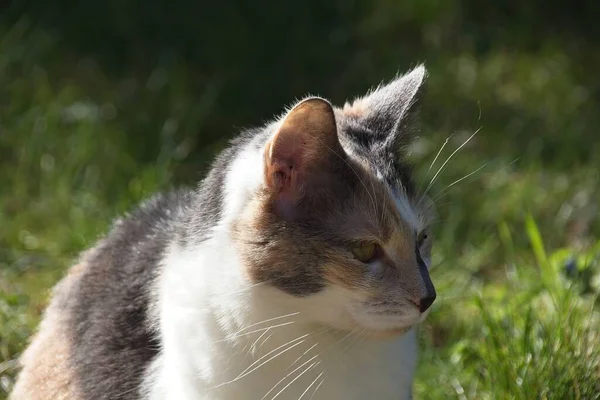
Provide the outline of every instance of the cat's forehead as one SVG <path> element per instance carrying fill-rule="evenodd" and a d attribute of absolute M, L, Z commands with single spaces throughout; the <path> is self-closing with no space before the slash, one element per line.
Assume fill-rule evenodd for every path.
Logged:
<path fill-rule="evenodd" d="M 351 226 L 358 227 L 361 221 L 377 224 L 380 235 L 384 237 L 402 232 L 403 236 L 411 235 L 422 230 L 426 223 L 423 219 L 417 207 L 418 203 L 406 191 L 401 181 L 395 178 L 392 184 L 386 178 L 378 164 L 369 158 L 368 154 L 360 154 L 351 150 L 346 150 L 354 171 L 359 178 L 359 184 L 354 187 L 356 192 L 348 210 L 345 206 L 340 210 Z"/>

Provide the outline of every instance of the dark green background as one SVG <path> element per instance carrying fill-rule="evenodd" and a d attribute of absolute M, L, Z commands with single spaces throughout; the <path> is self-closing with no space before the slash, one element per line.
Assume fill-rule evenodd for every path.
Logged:
<path fill-rule="evenodd" d="M 481 323 L 482 310 L 473 299 L 483 292 L 491 314 L 505 311 L 509 322 L 525 316 L 523 303 L 509 307 L 506 299 L 521 299 L 510 291 L 523 290 L 528 300 L 539 295 L 540 252 L 532 248 L 532 224 L 524 224 L 529 214 L 536 223 L 556 277 L 569 262 L 582 272 L 575 278 L 583 294 L 599 290 L 595 282 L 600 256 L 598 215 L 600 168 L 600 1 L 477 1 L 473 0 L 273 1 L 92 1 L 0 1 L 0 381 L 0 399 L 11 385 L 16 358 L 31 335 L 48 298 L 48 291 L 80 252 L 107 231 L 111 219 L 157 190 L 181 184 L 194 184 L 202 177 L 216 152 L 240 129 L 261 124 L 307 93 L 322 95 L 338 105 L 424 61 L 430 74 L 422 101 L 422 131 L 410 153 L 423 189 L 449 155 L 480 127 L 479 133 L 444 167 L 431 191 L 438 209 L 433 277 L 440 296 L 422 336 L 426 348 L 417 384 L 419 398 L 444 398 L 449 392 L 461 399 L 456 381 L 477 388 L 471 398 L 489 398 L 490 393 L 522 393 L 521 399 L 551 382 L 555 394 L 584 387 L 569 379 L 582 373 L 547 375 L 546 369 L 530 368 L 525 375 L 531 386 L 514 385 L 512 365 L 527 359 L 526 351 L 516 350 L 510 364 L 485 358 L 495 350 L 505 358 L 503 343 L 483 340 L 492 325 Z M 428 167 L 447 138 L 449 142 L 430 173 Z M 582 358 L 581 369 L 593 374 L 596 363 Z M 503 370 L 508 378 L 501 387 L 492 371 Z M 519 337 L 502 322 L 507 338 Z M 551 324 L 540 314 L 540 325 Z M 586 381 L 592 389 L 595 377 Z"/>

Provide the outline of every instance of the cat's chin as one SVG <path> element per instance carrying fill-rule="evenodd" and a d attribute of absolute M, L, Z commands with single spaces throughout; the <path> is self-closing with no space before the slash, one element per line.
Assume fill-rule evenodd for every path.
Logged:
<path fill-rule="evenodd" d="M 367 335 L 370 339 L 377 340 L 392 340 L 397 338 L 403 335 L 413 328 L 413 326 L 408 326 L 404 327 L 397 328 L 384 330 L 377 330 L 367 331 Z"/>

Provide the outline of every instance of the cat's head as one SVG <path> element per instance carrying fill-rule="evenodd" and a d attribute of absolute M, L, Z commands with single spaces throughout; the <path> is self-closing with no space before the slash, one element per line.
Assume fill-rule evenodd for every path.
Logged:
<path fill-rule="evenodd" d="M 264 148 L 263 181 L 260 190 L 246 208 L 235 228 L 236 234 L 250 279 L 285 293 L 299 312 L 305 312 L 317 321 L 338 328 L 365 331 L 374 334 L 400 333 L 423 319 L 436 296 L 428 270 L 431 248 L 430 205 L 417 196 L 402 149 L 410 138 L 415 112 L 415 102 L 426 74 L 425 68 L 421 66 L 341 108 L 336 108 L 322 98 L 312 97 L 299 102 L 279 120 Z"/>

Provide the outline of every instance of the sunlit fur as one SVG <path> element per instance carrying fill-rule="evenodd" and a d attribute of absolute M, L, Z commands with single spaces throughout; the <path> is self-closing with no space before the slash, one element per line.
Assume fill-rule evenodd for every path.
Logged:
<path fill-rule="evenodd" d="M 390 315 L 370 314 L 366 300 L 375 293 L 375 287 L 355 288 L 343 283 L 345 279 L 360 284 L 341 272 L 342 264 L 330 264 L 343 275 L 337 279 L 334 271 L 327 275 L 331 283 L 323 292 L 301 298 L 291 296 L 272 287 L 267 282 L 251 283 L 248 279 L 244 260 L 230 236 L 231 225 L 224 221 L 215 229 L 213 238 L 198 247 L 184 249 L 174 246 L 165 260 L 166 264 L 179 266 L 167 270 L 161 288 L 161 332 L 164 338 L 164 351 L 157 385 L 155 374 L 148 378 L 152 399 L 261 399 L 278 382 L 306 361 L 311 360 L 276 388 L 267 398 L 271 398 L 304 369 L 312 367 L 279 396 L 283 399 L 298 399 L 313 381 L 317 380 L 304 397 L 308 399 L 319 384 L 315 399 L 364 399 L 376 395 L 378 399 L 409 398 L 417 355 L 415 329 L 393 340 L 375 341 L 368 338 L 372 330 L 387 331 L 397 329 L 402 332 L 421 318 L 415 306 L 398 297 L 399 303 L 391 306 Z M 236 181 L 236 177 L 246 177 L 254 157 L 248 154 L 235 163 L 229 175 L 235 186 L 247 189 L 228 193 L 232 204 L 248 204 L 242 210 L 253 206 L 253 191 L 245 185 L 253 182 L 260 187 L 260 179 Z M 333 255 L 347 261 L 346 268 L 360 268 L 340 251 Z M 227 215 L 234 216 L 236 211 L 227 207 Z M 372 273 L 376 273 L 382 266 L 374 265 Z M 285 237 L 277 245 L 285 246 Z M 328 329 L 341 326 L 344 330 Z"/>
<path fill-rule="evenodd" d="M 417 325 L 430 311 L 418 307 L 423 296 L 436 297 L 427 270 L 430 261 L 431 237 L 419 244 L 419 234 L 427 232 L 432 213 L 429 202 L 417 195 L 402 149 L 412 136 L 416 99 L 426 72 L 421 66 L 343 108 L 335 108 L 323 98 L 307 98 L 297 103 L 275 122 L 243 134 L 218 156 L 210 172 L 196 190 L 158 195 L 115 223 L 111 231 L 82 257 L 81 262 L 58 287 L 37 335 L 27 351 L 12 400 L 63 398 L 67 400 L 99 399 L 144 400 L 339 399 L 410 399 L 417 360 Z M 363 263 L 353 257 L 351 247 L 362 241 L 376 242 L 382 250 L 373 262 Z"/>
<path fill-rule="evenodd" d="M 359 183 L 343 197 L 331 193 L 331 206 L 312 206 L 314 225 L 300 226 L 287 223 L 270 210 L 270 198 L 257 187 L 255 196 L 250 196 L 234 227 L 233 239 L 247 267 L 277 269 L 274 273 L 293 276 L 295 268 L 303 268 L 317 260 L 316 274 L 321 274 L 327 283 L 325 292 L 331 291 L 336 293 L 336 297 L 326 301 L 311 314 L 316 321 L 343 329 L 356 330 L 364 329 L 370 333 L 378 334 L 409 327 L 419 321 L 421 314 L 410 299 L 419 297 L 420 279 L 415 256 L 417 234 L 427 227 L 427 223 L 414 208 L 410 198 L 394 198 L 391 190 L 358 161 L 349 159 L 351 173 L 356 175 Z M 354 258 L 348 243 L 367 240 L 379 243 L 385 251 L 386 257 L 367 265 Z M 292 298 L 297 307 L 302 308 L 305 298 Z M 297 284 L 302 285 L 303 281 L 299 279 Z"/>
<path fill-rule="evenodd" d="M 430 216 L 422 213 L 426 203 L 383 181 L 371 166 L 344 146 L 347 179 L 357 179 L 352 189 L 339 196 L 332 192 L 324 204 L 312 204 L 305 224 L 291 223 L 273 210 L 273 193 L 265 182 L 264 153 L 274 133 L 254 138 L 237 157 L 227 173 L 223 216 L 208 240 L 196 246 L 173 245 L 164 261 L 166 267 L 160 289 L 160 330 L 164 340 L 164 350 L 144 385 L 154 399 L 172 398 L 185 399 L 310 399 L 409 399 L 417 359 L 416 326 L 428 313 L 420 313 L 413 300 L 419 296 L 421 281 L 415 259 L 417 235 L 428 226 Z M 354 258 L 347 243 L 359 240 L 371 240 L 381 244 L 386 256 L 367 266 Z M 303 275 L 282 290 L 269 277 L 298 276 L 300 270 Z M 310 285 L 321 278 L 323 289 L 304 295 L 302 285 Z M 431 241 L 431 235 L 419 249 L 428 264 Z M 341 189 L 338 182 L 331 182 L 331 187 Z M 328 157 L 336 158 L 339 154 L 328 153 Z"/>

